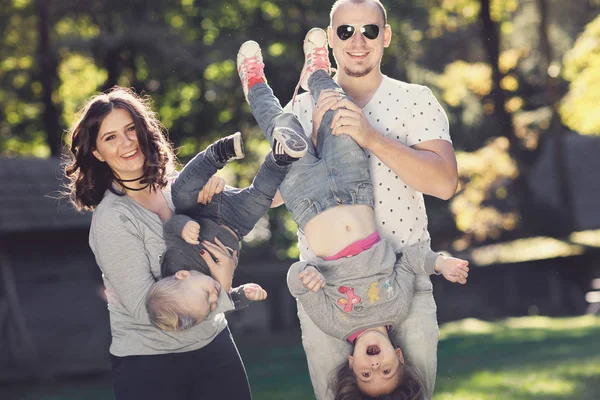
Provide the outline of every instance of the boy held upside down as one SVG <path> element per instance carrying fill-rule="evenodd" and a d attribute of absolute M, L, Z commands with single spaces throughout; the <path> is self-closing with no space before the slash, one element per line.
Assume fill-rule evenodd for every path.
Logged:
<path fill-rule="evenodd" d="M 225 166 L 227 162 L 244 157 L 242 137 L 239 133 L 220 139 L 188 162 L 172 185 L 172 198 L 177 213 L 163 225 L 163 234 L 167 248 L 161 259 L 161 271 L 163 278 L 154 284 L 146 297 L 146 307 L 152 324 L 163 330 L 176 331 L 188 329 L 204 320 L 217 306 L 220 296 L 230 295 L 236 309 L 244 308 L 251 301 L 265 300 L 267 294 L 258 284 L 246 284 L 232 290 L 231 285 L 242 238 L 249 233 L 261 217 L 269 210 L 274 196 L 293 163 L 307 152 L 307 141 L 296 132 L 286 126 L 289 116 L 280 119 L 267 138 L 272 143 L 272 151 L 266 157 L 251 185 L 243 189 L 228 187 L 213 196 L 212 200 L 206 204 L 199 203 L 199 194 L 212 175 Z"/>

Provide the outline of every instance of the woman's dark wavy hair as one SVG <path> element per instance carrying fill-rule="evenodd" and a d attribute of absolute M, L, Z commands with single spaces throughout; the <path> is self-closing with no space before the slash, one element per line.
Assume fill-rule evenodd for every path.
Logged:
<path fill-rule="evenodd" d="M 93 210 L 100 202 L 107 189 L 118 195 L 126 194 L 113 187 L 114 175 L 107 163 L 100 162 L 92 153 L 96 148 L 96 141 L 100 127 L 105 117 L 116 108 L 128 111 L 134 122 L 139 146 L 145 157 L 144 176 L 140 183 L 149 184 L 152 190 L 164 189 L 175 170 L 175 158 L 172 146 L 166 136 L 166 131 L 150 107 L 151 101 L 150 97 L 141 97 L 131 90 L 116 86 L 106 93 L 96 95 L 89 99 L 77 114 L 76 121 L 67 133 L 67 144 L 70 144 L 70 152 L 64 162 L 64 174 L 67 179 L 64 194 L 77 210 Z"/>
<path fill-rule="evenodd" d="M 350 367 L 347 359 L 332 373 L 331 382 L 331 388 L 336 400 L 425 400 L 426 396 L 426 388 L 422 376 L 413 364 L 409 361 L 407 361 L 399 367 L 398 373 L 402 374 L 399 379 L 399 383 L 391 393 L 381 395 L 376 397 L 372 397 L 361 392 L 360 388 L 358 387 L 356 375 Z M 394 348 L 399 348 L 394 343 L 390 338 Z"/>

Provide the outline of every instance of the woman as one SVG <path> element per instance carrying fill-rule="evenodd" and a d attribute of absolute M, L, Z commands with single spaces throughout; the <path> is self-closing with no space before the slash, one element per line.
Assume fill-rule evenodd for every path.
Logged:
<path fill-rule="evenodd" d="M 168 181 L 175 176 L 175 158 L 162 126 L 149 106 L 149 100 L 141 98 L 131 91 L 117 87 L 108 93 L 94 96 L 86 103 L 68 134 L 71 156 L 65 168 L 65 174 L 69 181 L 68 196 L 77 209 L 93 210 L 89 242 L 101 270 L 107 292 L 112 338 L 110 349 L 112 362 L 113 384 L 116 399 L 173 399 L 222 398 L 251 399 L 250 391 L 244 367 L 222 312 L 234 309 L 225 292 L 221 290 L 218 308 L 205 322 L 185 332 L 164 332 L 151 325 L 144 304 L 147 292 L 160 275 L 160 256 L 165 250 L 162 224 L 174 214 Z M 222 180 L 212 179 L 198 196 L 199 202 L 206 203 L 223 188 Z M 226 253 L 218 255 L 219 264 L 231 266 L 233 259 Z M 228 143 L 222 142 L 222 151 L 227 156 Z"/>

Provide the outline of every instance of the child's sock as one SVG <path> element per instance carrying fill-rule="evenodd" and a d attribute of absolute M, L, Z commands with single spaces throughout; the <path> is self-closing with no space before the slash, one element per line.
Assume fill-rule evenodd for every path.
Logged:
<path fill-rule="evenodd" d="M 237 69 L 241 80 L 243 91 L 247 101 L 248 101 L 248 93 L 250 88 L 259 83 L 266 83 L 266 78 L 264 74 L 264 66 L 263 59 L 260 47 L 256 41 L 247 41 L 241 46 L 237 56 Z"/>

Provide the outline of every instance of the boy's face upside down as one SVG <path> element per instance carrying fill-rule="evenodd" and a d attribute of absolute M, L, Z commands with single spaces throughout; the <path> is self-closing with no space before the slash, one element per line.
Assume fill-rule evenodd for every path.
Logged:
<path fill-rule="evenodd" d="M 198 322 L 203 321 L 208 315 L 212 311 L 216 308 L 221 286 L 216 280 L 211 277 L 194 270 L 189 271 L 185 270 L 180 270 L 175 275 L 176 279 L 181 280 L 181 290 L 178 294 L 183 308 L 195 317 Z"/>

